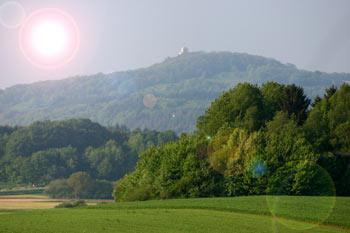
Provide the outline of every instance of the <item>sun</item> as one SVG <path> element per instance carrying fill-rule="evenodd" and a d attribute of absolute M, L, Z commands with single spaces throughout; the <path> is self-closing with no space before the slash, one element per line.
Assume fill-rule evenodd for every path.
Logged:
<path fill-rule="evenodd" d="M 78 50 L 80 42 L 80 37 L 77 25 L 72 17 L 66 13 L 58 9 L 43 9 L 33 13 L 27 18 L 20 31 L 20 48 L 25 57 L 33 64 L 38 67 L 47 69 L 58 68 L 70 62 L 74 57 Z"/>
<path fill-rule="evenodd" d="M 32 42 L 33 46 L 37 52 L 45 56 L 49 57 L 58 55 L 60 52 L 64 51 L 68 43 L 69 37 L 68 33 L 62 24 L 58 22 L 44 21 L 36 26 L 33 30 L 32 37 Z"/>

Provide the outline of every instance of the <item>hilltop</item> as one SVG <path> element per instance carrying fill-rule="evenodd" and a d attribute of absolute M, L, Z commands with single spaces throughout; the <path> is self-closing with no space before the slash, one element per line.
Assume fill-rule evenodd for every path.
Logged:
<path fill-rule="evenodd" d="M 196 119 L 203 113 L 210 103 L 224 91 L 241 82 L 249 82 L 259 84 L 269 81 L 275 81 L 281 83 L 294 83 L 303 87 L 307 94 L 311 97 L 323 94 L 325 88 L 333 85 L 337 86 L 344 82 L 350 82 L 350 74 L 315 72 L 301 70 L 291 64 L 283 64 L 277 60 L 246 54 L 226 52 L 193 52 L 166 59 L 162 62 L 149 67 L 135 70 L 105 74 L 100 73 L 95 75 L 75 77 L 54 81 L 47 81 L 24 85 L 17 85 L 0 91 L 0 125 L 26 125 L 38 120 L 59 120 L 71 118 L 88 118 L 107 126 L 118 124 L 125 125 L 130 128 L 147 128 L 159 130 L 171 129 L 179 133 L 194 130 Z"/>

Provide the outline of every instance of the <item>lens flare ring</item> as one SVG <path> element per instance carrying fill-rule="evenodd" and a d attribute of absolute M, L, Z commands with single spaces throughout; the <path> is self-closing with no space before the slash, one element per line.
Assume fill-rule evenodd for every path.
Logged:
<path fill-rule="evenodd" d="M 300 164 L 308 162 L 307 163 L 313 166 L 317 174 L 316 178 L 323 180 L 321 192 L 318 194 L 310 194 L 310 198 L 318 198 L 316 202 L 311 199 L 308 201 L 304 201 L 309 197 L 296 195 L 294 196 L 285 196 L 287 195 L 284 190 L 290 186 L 290 182 L 295 180 L 295 173 L 286 170 L 285 176 L 281 177 L 283 181 L 278 185 L 277 190 L 272 191 L 266 197 L 267 206 L 274 219 L 275 223 L 283 226 L 289 229 L 296 230 L 309 230 L 317 227 L 329 218 L 335 206 L 336 200 L 336 193 L 334 181 L 327 171 L 315 162 L 299 161 Z M 307 219 L 313 219 L 309 222 L 305 221 L 290 220 L 293 219 L 298 219 L 299 215 Z M 295 167 L 296 171 L 299 172 L 304 173 L 304 168 Z M 284 217 L 286 213 L 290 214 L 294 217 L 290 219 Z"/>
<path fill-rule="evenodd" d="M 55 8 L 44 8 L 36 11 L 29 15 L 21 26 L 19 34 L 19 48 L 27 60 L 36 67 L 43 69 L 56 69 L 66 65 L 74 59 L 80 47 L 80 32 L 77 24 L 74 19 L 70 15 L 63 11 Z"/>
<path fill-rule="evenodd" d="M 26 16 L 26 13 L 24 8 L 19 2 L 15 1 L 8 1 L 0 5 L 0 24 L 2 24 L 5 28 L 12 29 L 16 29 L 21 26 Z"/>

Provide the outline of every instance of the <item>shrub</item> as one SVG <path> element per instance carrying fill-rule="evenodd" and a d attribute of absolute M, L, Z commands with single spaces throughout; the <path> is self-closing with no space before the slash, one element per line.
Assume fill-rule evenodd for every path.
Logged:
<path fill-rule="evenodd" d="M 83 200 L 77 200 L 79 201 L 75 201 L 63 202 L 61 203 L 54 207 L 57 208 L 73 208 L 87 206 L 86 202 Z"/>
<path fill-rule="evenodd" d="M 50 182 L 45 191 L 46 194 L 53 198 L 68 198 L 72 197 L 72 190 L 65 179 L 59 179 Z"/>

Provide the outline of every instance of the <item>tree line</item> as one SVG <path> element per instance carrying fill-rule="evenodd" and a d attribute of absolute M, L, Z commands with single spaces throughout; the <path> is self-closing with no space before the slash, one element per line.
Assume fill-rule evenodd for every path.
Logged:
<path fill-rule="evenodd" d="M 128 174 L 116 183 L 114 196 L 117 201 L 124 201 L 166 198 L 253 195 L 271 194 L 286 195 L 350 195 L 350 85 L 344 84 L 337 88 L 333 86 L 327 89 L 322 97 L 317 96 L 312 102 L 304 93 L 303 88 L 293 85 L 284 85 L 273 82 L 267 82 L 261 86 L 245 83 L 239 84 L 223 94 L 212 103 L 203 116 L 198 119 L 196 132 L 192 134 L 183 134 L 178 140 L 158 146 L 153 146 L 142 153 L 134 171 Z"/>
<path fill-rule="evenodd" d="M 111 183 L 123 177 L 127 172 L 131 172 L 134 168 L 140 152 L 153 145 L 159 145 L 177 138 L 176 134 L 171 131 L 159 132 L 151 130 L 142 130 L 138 129 L 131 131 L 124 127 L 118 126 L 107 128 L 86 119 L 72 119 L 63 121 L 48 121 L 36 122 L 28 126 L 20 127 L 0 126 L 0 187 L 27 186 L 35 186 L 42 187 L 47 185 L 51 182 L 57 180 L 56 184 L 62 184 L 62 180 L 68 179 L 73 174 L 81 172 L 89 177 L 90 182 L 89 189 L 94 189 L 94 192 L 89 192 L 93 197 L 98 187 L 109 187 L 104 181 Z M 71 190 L 68 186 L 67 190 Z M 110 197 L 111 191 L 108 194 Z"/>

